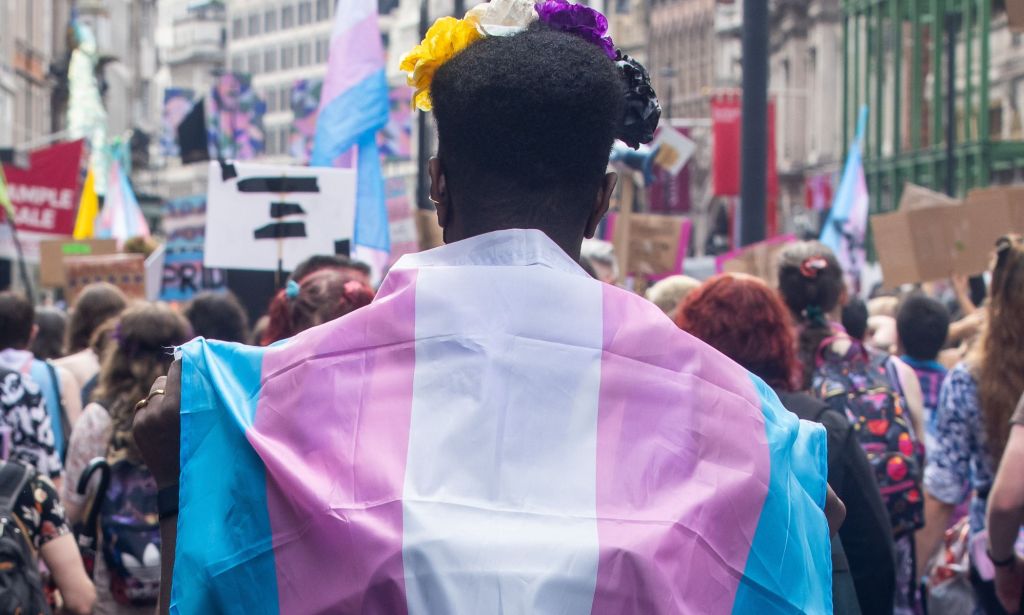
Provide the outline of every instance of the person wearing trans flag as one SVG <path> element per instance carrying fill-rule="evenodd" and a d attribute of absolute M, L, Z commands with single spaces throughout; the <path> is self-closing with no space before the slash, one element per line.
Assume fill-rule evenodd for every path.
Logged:
<path fill-rule="evenodd" d="M 463 19 L 441 18 L 406 60 L 419 107 L 433 107 L 439 138 L 438 154 L 430 163 L 431 191 L 447 246 L 399 259 L 370 305 L 265 349 L 196 339 L 183 347 L 167 379 L 158 380 L 136 416 L 134 436 L 161 488 L 161 510 L 166 561 L 163 609 L 176 613 L 509 614 L 618 614 L 832 613 L 825 432 L 785 411 L 772 389 L 723 355 L 676 328 L 660 309 L 640 297 L 591 279 L 578 264 L 582 240 L 593 235 L 609 204 L 617 176 L 605 173 L 615 137 L 633 145 L 651 140 L 661 111 L 643 67 L 613 49 L 602 14 L 579 4 L 502 0 L 475 8 Z"/>

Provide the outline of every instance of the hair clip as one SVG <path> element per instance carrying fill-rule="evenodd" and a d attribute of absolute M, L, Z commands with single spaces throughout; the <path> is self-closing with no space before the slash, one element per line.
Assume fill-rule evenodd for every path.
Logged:
<path fill-rule="evenodd" d="M 818 256 L 812 256 L 804 260 L 801 264 L 799 269 L 802 276 L 812 279 L 816 278 L 819 271 L 827 269 L 828 263 L 824 257 Z"/>
<path fill-rule="evenodd" d="M 294 299 L 299 295 L 300 291 L 300 287 L 299 283 L 294 280 L 289 280 L 286 285 L 285 290 L 285 294 L 288 299 Z"/>

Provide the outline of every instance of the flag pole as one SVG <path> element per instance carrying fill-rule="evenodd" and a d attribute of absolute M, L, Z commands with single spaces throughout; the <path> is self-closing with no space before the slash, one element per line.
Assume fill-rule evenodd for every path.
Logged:
<path fill-rule="evenodd" d="M 7 215 L 6 220 L 10 229 L 13 243 L 15 248 L 19 271 L 25 290 L 27 297 L 34 305 L 36 301 L 34 290 L 28 272 L 21 243 L 17 233 L 17 229 L 13 219 Z"/>

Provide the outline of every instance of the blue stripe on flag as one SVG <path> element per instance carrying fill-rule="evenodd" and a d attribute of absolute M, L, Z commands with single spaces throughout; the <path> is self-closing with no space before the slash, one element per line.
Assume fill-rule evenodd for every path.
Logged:
<path fill-rule="evenodd" d="M 220 342 L 209 342 L 200 338 L 182 346 L 181 447 L 180 505 L 171 612 L 183 615 L 196 613 L 277 614 L 279 604 L 264 464 L 245 437 L 245 430 L 253 424 L 260 390 L 262 359 L 267 349 Z"/>
<path fill-rule="evenodd" d="M 765 421 L 771 466 L 768 492 L 733 608 L 735 614 L 819 614 L 832 613 L 831 581 L 831 549 L 827 524 L 822 511 L 825 503 L 827 466 L 825 431 L 821 426 L 801 421 L 783 407 L 774 391 L 758 378 L 751 376 L 759 396 Z"/>
<path fill-rule="evenodd" d="M 389 223 L 384 192 L 384 185 L 375 133 L 366 137 L 359 145 L 358 151 L 357 184 L 357 201 L 353 243 L 358 246 L 366 247 L 385 252 L 390 252 L 390 244 Z"/>
<path fill-rule="evenodd" d="M 358 145 L 356 211 L 353 244 L 385 252 L 390 252 L 389 229 L 382 174 L 375 134 L 386 125 L 389 108 L 387 82 L 383 69 L 363 80 L 327 104 L 319 113 L 310 166 L 331 166 L 336 158 L 354 145 Z"/>
<path fill-rule="evenodd" d="M 842 237 L 841 228 L 850 217 L 856 196 L 857 187 L 859 176 L 863 171 L 859 144 L 855 142 L 851 145 L 838 188 L 835 195 L 833 203 L 819 240 L 839 256 L 842 252 Z"/>
<path fill-rule="evenodd" d="M 344 92 L 326 105 L 319 113 L 317 120 L 316 131 L 310 166 L 332 166 L 337 157 L 362 141 L 365 135 L 374 135 L 387 124 L 389 107 L 387 82 L 383 68 Z"/>

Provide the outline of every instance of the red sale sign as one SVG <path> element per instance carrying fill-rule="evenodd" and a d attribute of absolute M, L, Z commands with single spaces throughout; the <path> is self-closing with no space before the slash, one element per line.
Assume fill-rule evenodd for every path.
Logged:
<path fill-rule="evenodd" d="M 73 233 L 76 217 L 81 167 L 84 141 L 79 140 L 32 151 L 28 168 L 4 166 L 3 170 L 6 177 L 8 193 L 15 210 L 15 225 L 19 231 L 59 236 L 69 236 Z"/>

